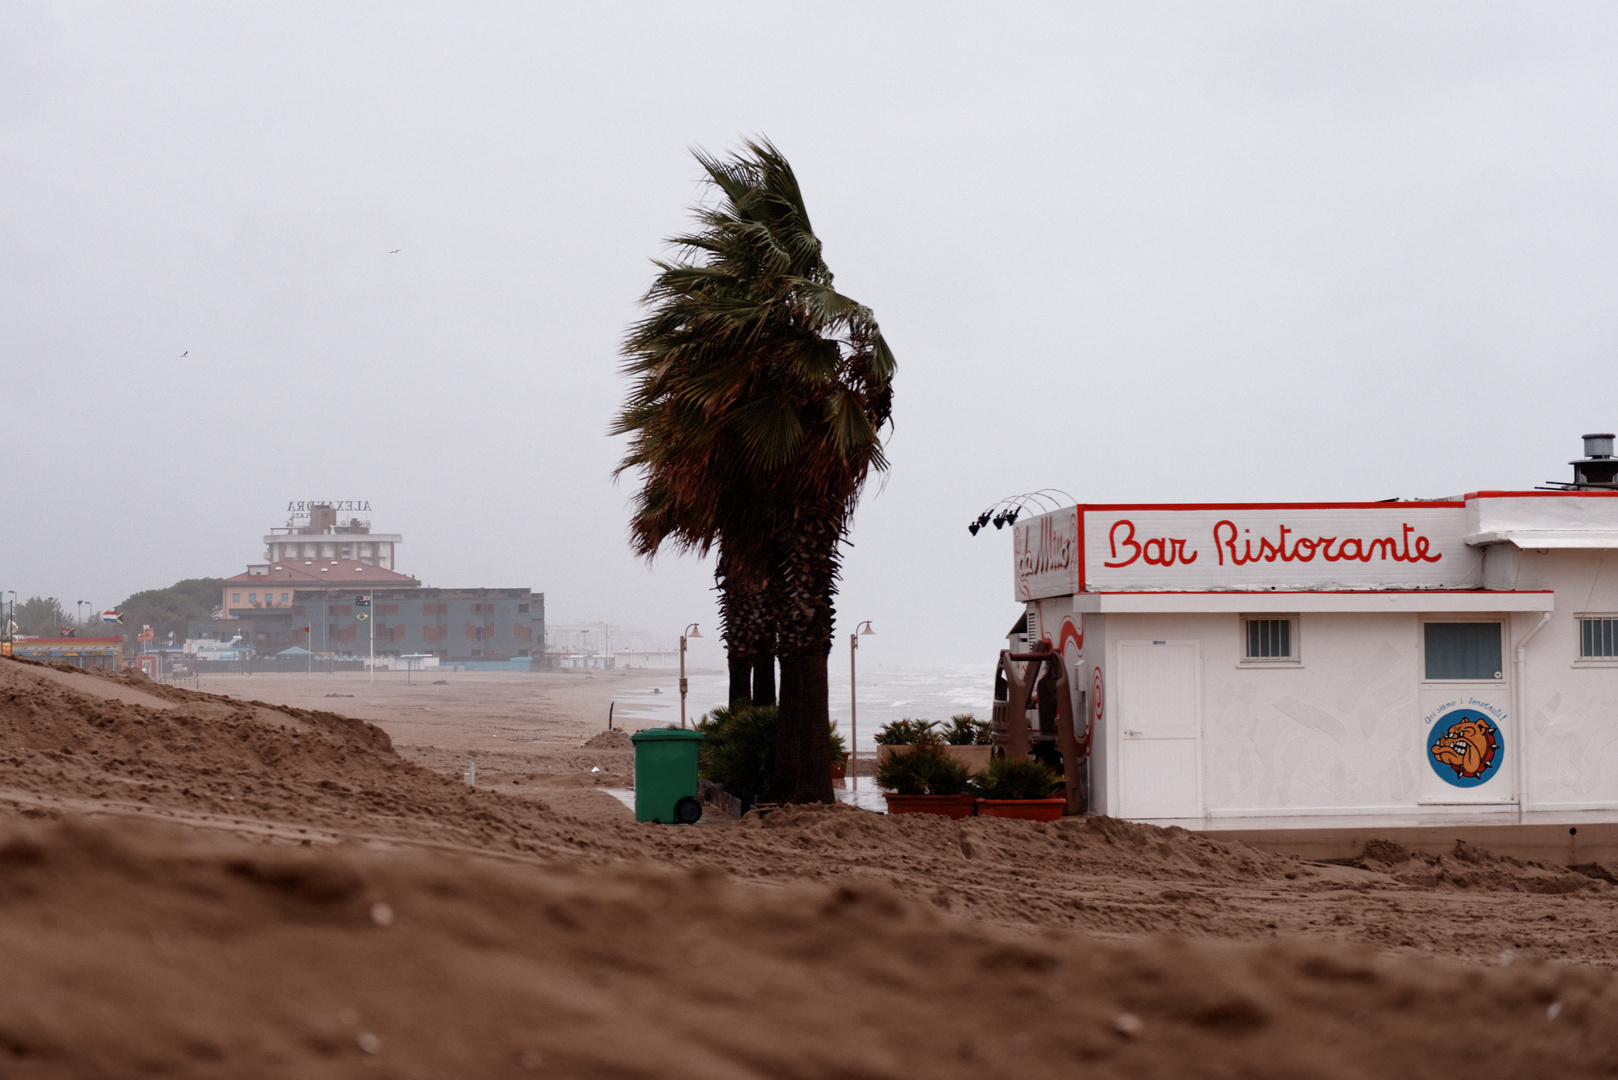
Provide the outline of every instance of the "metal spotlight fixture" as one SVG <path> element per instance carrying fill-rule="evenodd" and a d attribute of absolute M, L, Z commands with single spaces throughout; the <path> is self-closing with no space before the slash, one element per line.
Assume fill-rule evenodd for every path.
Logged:
<path fill-rule="evenodd" d="M 1048 513 L 1064 505 L 1077 503 L 1073 496 L 1054 488 L 1045 488 L 1037 491 L 1002 498 L 985 509 L 968 527 L 970 533 L 975 536 L 992 521 L 997 530 L 1008 524 L 1015 525 L 1025 509 L 1036 514 Z"/>

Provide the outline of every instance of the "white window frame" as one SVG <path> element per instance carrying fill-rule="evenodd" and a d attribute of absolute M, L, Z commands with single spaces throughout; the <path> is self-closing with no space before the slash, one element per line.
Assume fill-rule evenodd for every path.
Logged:
<path fill-rule="evenodd" d="M 1581 652 L 1583 637 L 1582 622 L 1586 620 L 1601 619 L 1609 619 L 1618 620 L 1618 613 L 1606 612 L 1576 612 L 1574 616 L 1575 628 L 1575 654 L 1573 667 L 1608 668 L 1618 667 L 1618 656 L 1608 657 L 1584 657 Z"/>
<path fill-rule="evenodd" d="M 1300 629 L 1301 619 L 1299 613 L 1252 613 L 1239 616 L 1239 654 L 1238 667 L 1251 668 L 1299 668 L 1303 666 Z M 1290 623 L 1290 637 L 1291 655 L 1286 657 L 1265 658 L 1248 656 L 1248 624 L 1255 621 L 1285 621 Z"/>
<path fill-rule="evenodd" d="M 1446 614 L 1423 615 L 1418 621 L 1418 660 L 1419 684 L 1430 687 L 1506 685 L 1508 681 L 1510 642 L 1508 635 L 1510 620 L 1506 614 Z M 1425 627 L 1428 623 L 1444 624 L 1463 623 L 1490 623 L 1498 626 L 1500 634 L 1502 669 L 1495 678 L 1473 679 L 1428 679 L 1426 674 Z"/>

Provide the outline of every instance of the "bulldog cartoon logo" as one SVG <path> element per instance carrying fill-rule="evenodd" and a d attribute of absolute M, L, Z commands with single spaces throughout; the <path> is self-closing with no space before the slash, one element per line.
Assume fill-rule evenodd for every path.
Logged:
<path fill-rule="evenodd" d="M 1503 748 L 1498 727 L 1488 716 L 1475 710 L 1462 709 L 1449 712 L 1435 721 L 1428 740 L 1429 761 L 1437 774 L 1448 783 L 1461 787 L 1474 787 L 1486 782 L 1498 771 L 1502 760 Z"/>

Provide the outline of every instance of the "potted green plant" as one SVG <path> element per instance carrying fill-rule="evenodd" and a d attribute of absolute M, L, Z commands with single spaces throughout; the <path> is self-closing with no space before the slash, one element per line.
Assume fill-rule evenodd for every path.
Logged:
<path fill-rule="evenodd" d="M 974 773 L 983 771 L 989 764 L 991 749 L 991 725 L 988 721 L 978 720 L 971 712 L 953 716 L 942 732 L 949 753 Z"/>
<path fill-rule="evenodd" d="M 1062 795 L 1052 795 L 1062 786 L 1062 779 L 1044 763 L 1031 758 L 1013 758 L 1003 755 L 990 759 L 988 767 L 973 779 L 978 796 L 975 807 L 979 815 L 1037 821 L 1056 821 L 1063 815 L 1067 799 Z"/>
<path fill-rule="evenodd" d="M 833 721 L 830 725 L 829 737 L 831 752 L 831 774 L 833 779 L 841 780 L 846 778 L 847 766 L 849 755 L 844 740 Z"/>
<path fill-rule="evenodd" d="M 945 752 L 941 745 L 929 742 L 900 747 L 879 764 L 877 775 L 879 786 L 890 790 L 885 793 L 889 813 L 934 813 L 958 819 L 971 815 L 974 797 L 969 789 L 971 778 L 967 769 Z"/>
<path fill-rule="evenodd" d="M 936 722 L 917 719 L 905 718 L 884 724 L 874 737 L 878 748 L 878 761 L 879 765 L 904 747 L 926 744 L 936 744 L 943 741 L 937 730 Z"/>

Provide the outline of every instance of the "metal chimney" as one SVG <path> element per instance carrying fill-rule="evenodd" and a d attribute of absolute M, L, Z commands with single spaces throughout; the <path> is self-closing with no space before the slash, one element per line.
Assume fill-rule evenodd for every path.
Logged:
<path fill-rule="evenodd" d="M 1618 488 L 1618 457 L 1614 457 L 1614 433 L 1595 433 L 1583 435 L 1585 457 L 1571 462 L 1574 468 L 1574 486 L 1585 488 Z"/>

